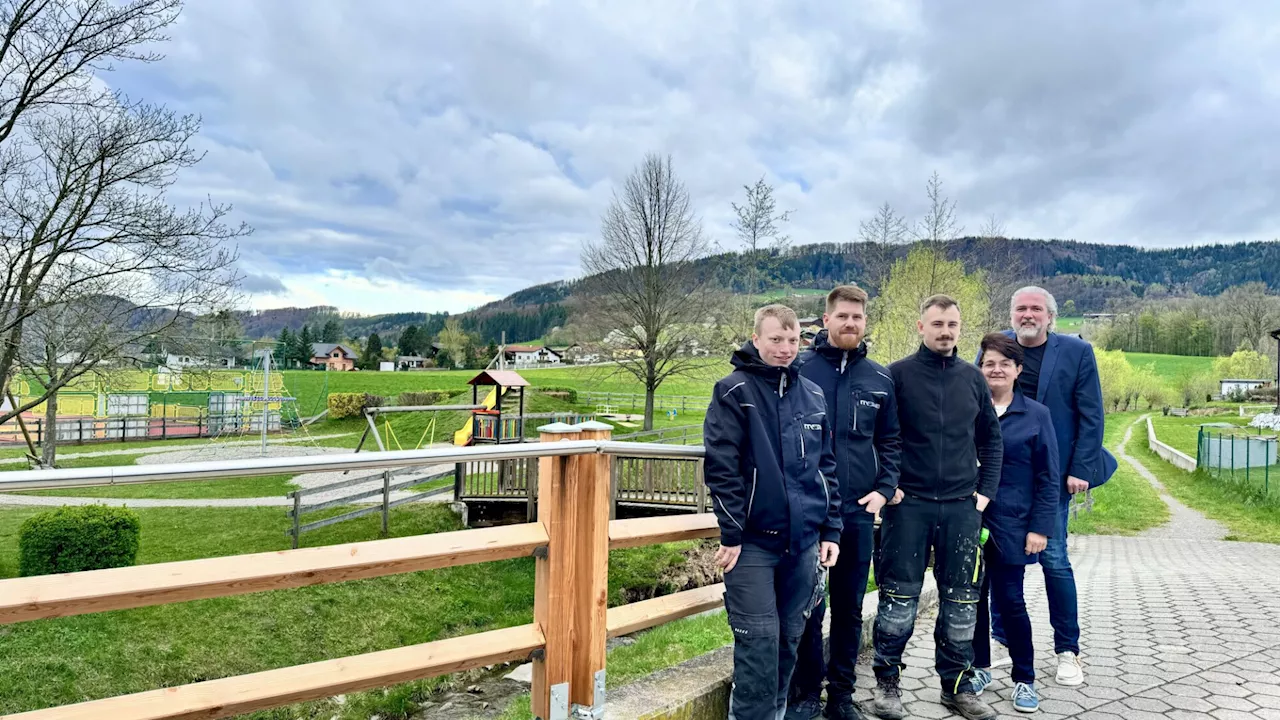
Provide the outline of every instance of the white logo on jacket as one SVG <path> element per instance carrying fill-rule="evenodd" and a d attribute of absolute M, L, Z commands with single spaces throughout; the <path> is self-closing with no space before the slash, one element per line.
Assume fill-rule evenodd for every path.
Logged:
<path fill-rule="evenodd" d="M 809 423 L 804 423 L 804 430 L 822 430 L 822 424 Z"/>

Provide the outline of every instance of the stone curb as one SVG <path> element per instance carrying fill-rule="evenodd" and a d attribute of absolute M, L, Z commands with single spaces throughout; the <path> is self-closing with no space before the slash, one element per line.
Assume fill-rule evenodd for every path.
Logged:
<path fill-rule="evenodd" d="M 636 682 L 609 692 L 606 696 L 605 720 L 723 720 L 727 715 L 733 665 L 732 646 L 727 645 L 673 667 L 662 670 Z M 870 647 L 879 593 L 872 591 L 864 599 L 862 651 Z M 918 613 L 936 606 L 938 599 L 936 583 L 931 575 L 927 575 L 921 594 Z M 823 635 L 828 636 L 830 616 L 829 612 Z"/>

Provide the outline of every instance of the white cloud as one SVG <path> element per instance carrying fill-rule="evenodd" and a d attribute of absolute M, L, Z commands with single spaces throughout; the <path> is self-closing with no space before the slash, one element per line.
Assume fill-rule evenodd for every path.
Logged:
<path fill-rule="evenodd" d="M 1018 235 L 1159 244 L 1266 238 L 1280 215 L 1269 194 L 1280 165 L 1256 150 L 1270 142 L 1280 89 L 1269 69 L 1280 56 L 1280 36 L 1262 30 L 1275 8 L 1255 2 L 1250 12 L 1157 6 L 1119 10 L 1103 0 L 951 5 L 893 0 L 859 3 L 710 0 L 696 3 L 461 2 L 356 4 L 335 0 L 225 0 L 188 4 L 160 63 L 124 66 L 107 80 L 131 93 L 205 118 L 199 144 L 209 155 L 173 189 L 177 202 L 228 201 L 257 231 L 242 247 L 244 271 L 283 283 L 289 292 L 255 299 L 259 303 L 320 303 L 367 311 L 458 309 L 537 283 L 576 277 L 581 244 L 595 237 L 612 190 L 650 150 L 670 154 L 712 236 L 732 247 L 728 204 L 761 175 L 777 185 L 780 203 L 795 211 L 789 232 L 796 243 L 853 240 L 858 223 L 886 199 L 909 216 L 922 210 L 925 178 L 940 171 L 966 225 L 974 229 L 992 212 Z"/>

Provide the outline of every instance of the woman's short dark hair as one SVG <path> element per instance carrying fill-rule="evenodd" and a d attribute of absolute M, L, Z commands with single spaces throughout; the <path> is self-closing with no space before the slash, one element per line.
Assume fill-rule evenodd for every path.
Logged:
<path fill-rule="evenodd" d="M 1024 363 L 1024 351 L 1016 341 L 1000 332 L 994 332 L 984 336 L 981 342 L 981 350 L 984 355 L 989 351 L 994 351 L 1013 361 L 1017 367 L 1022 367 Z"/>

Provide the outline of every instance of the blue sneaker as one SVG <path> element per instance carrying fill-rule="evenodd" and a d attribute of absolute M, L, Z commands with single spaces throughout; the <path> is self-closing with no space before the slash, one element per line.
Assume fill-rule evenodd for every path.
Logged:
<path fill-rule="evenodd" d="M 993 678 L 991 674 L 988 670 L 980 668 L 974 668 L 972 677 L 969 679 L 973 694 L 980 696 L 986 688 L 993 682 Z"/>
<path fill-rule="evenodd" d="M 1017 711 L 1025 713 L 1033 713 L 1039 710 L 1039 698 L 1037 693 L 1032 684 L 1022 683 L 1015 683 L 1012 699 L 1013 706 Z"/>

